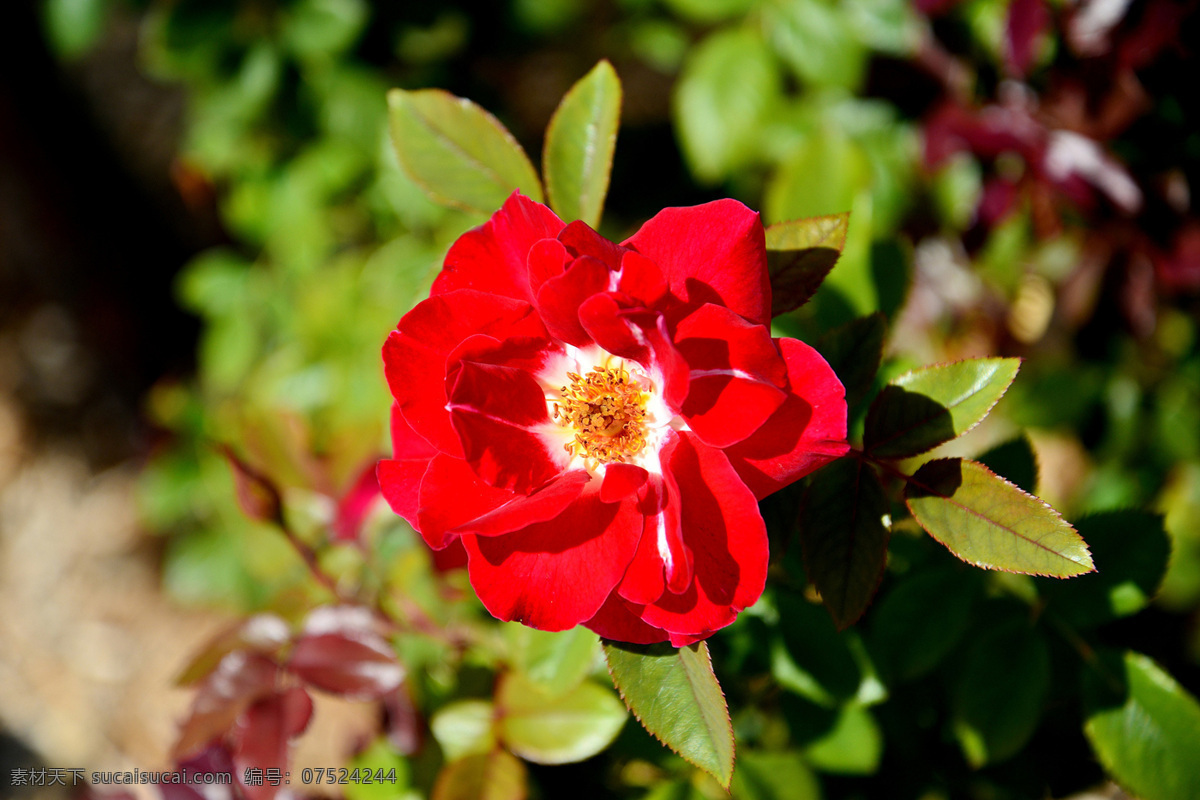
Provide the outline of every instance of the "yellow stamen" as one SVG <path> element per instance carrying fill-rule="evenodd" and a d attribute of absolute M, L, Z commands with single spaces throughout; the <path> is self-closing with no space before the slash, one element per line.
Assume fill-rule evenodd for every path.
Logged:
<path fill-rule="evenodd" d="M 563 447 L 570 454 L 601 462 L 623 462 L 639 453 L 646 444 L 646 401 L 649 395 L 624 367 L 597 367 L 583 376 L 568 372 L 570 384 L 560 388 L 561 399 L 554 401 L 552 417 L 559 425 L 573 429 L 575 437 Z"/>

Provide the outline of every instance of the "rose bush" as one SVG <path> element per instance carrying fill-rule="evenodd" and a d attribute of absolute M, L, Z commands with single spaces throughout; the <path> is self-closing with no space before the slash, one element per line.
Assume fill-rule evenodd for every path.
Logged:
<path fill-rule="evenodd" d="M 732 199 L 662 211 L 619 246 L 580 222 L 565 224 L 548 208 L 515 192 L 488 222 L 454 242 L 428 297 L 402 318 L 382 349 L 386 376 L 395 401 L 392 412 L 394 458 L 380 462 L 378 476 L 385 498 L 435 550 L 464 547 L 472 586 L 491 614 L 548 631 L 582 624 L 608 638 L 637 643 L 692 643 L 731 623 L 764 590 L 769 542 L 756 501 L 847 452 L 845 391 L 830 367 L 812 348 L 794 339 L 772 339 L 769 328 L 771 303 L 763 229 L 758 214 Z"/>

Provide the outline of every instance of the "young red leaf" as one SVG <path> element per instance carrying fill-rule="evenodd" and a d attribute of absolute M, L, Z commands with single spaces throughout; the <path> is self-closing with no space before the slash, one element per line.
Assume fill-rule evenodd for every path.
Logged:
<path fill-rule="evenodd" d="M 312 700 L 303 688 L 294 686 L 255 702 L 239 717 L 234 734 L 233 758 L 244 795 L 250 800 L 271 800 L 283 787 L 266 780 L 259 784 L 246 781 L 248 769 L 278 770 L 281 776 L 286 771 L 289 741 L 306 729 L 312 714 Z"/>
<path fill-rule="evenodd" d="M 287 664 L 290 671 L 316 688 L 353 698 L 378 698 L 398 687 L 406 674 L 389 644 L 373 627 L 373 621 L 365 609 L 353 607 L 328 607 L 315 610 L 307 619 L 305 634 L 296 642 Z"/>
<path fill-rule="evenodd" d="M 910 479 L 905 492 L 906 503 L 917 522 L 931 535 L 962 560 L 980 567 L 1018 573 L 1059 577 L 1069 577 L 1093 571 L 1094 567 L 1087 545 L 1075 530 L 1051 507 L 995 474 L 979 463 L 952 458 L 929 461 Z"/>
<path fill-rule="evenodd" d="M 664 645 L 637 646 L 605 641 L 603 646 L 610 674 L 626 705 L 648 732 L 683 758 L 712 775 L 726 788 L 730 785 L 734 763 L 734 739 L 726 701 L 713 671 L 707 645 L 703 642 L 677 649 Z"/>
<path fill-rule="evenodd" d="M 240 651 L 234 651 L 225 655 L 215 670 L 200 683 L 189 716 L 182 726 L 180 736 L 173 750 L 175 759 L 185 758 L 200 751 L 211 741 L 226 734 L 244 710 L 259 699 L 274 691 L 280 672 L 278 665 L 262 655 Z"/>
<path fill-rule="evenodd" d="M 176 680 L 178 685 L 186 686 L 205 678 L 218 666 L 227 654 L 237 650 L 251 651 L 273 659 L 291 636 L 286 621 L 273 614 L 266 613 L 256 615 L 235 626 L 224 631 L 211 640 L 189 664 Z"/>
<path fill-rule="evenodd" d="M 269 477 L 252 467 L 238 456 L 229 446 L 221 446 L 220 450 L 230 465 L 234 479 L 237 501 L 243 512 L 251 518 L 259 521 L 277 524 L 282 520 L 282 504 L 280 492 L 275 484 Z"/>
<path fill-rule="evenodd" d="M 844 629 L 858 620 L 870 602 L 883 575 L 890 532 L 886 518 L 890 505 L 874 470 L 859 459 L 845 458 L 827 466 L 814 475 L 802 503 L 800 517 L 800 537 L 806 570 L 839 629 Z"/>

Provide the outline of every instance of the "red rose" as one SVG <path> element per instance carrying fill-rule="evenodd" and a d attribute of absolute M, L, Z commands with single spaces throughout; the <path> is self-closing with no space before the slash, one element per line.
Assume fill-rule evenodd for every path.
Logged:
<path fill-rule="evenodd" d="M 391 418 L 395 458 L 379 463 L 379 483 L 388 502 L 437 550 L 462 542 L 474 590 L 492 615 L 548 631 L 583 624 L 605 637 L 632 642 L 692 643 L 731 623 L 764 590 L 769 544 L 756 501 L 847 452 L 844 389 L 822 357 L 799 340 L 770 338 L 771 297 L 760 216 L 734 200 L 663 210 L 620 246 L 608 241 L 580 221 L 566 225 L 546 207 L 515 193 L 486 224 L 465 234 L 452 246 L 429 297 L 404 317 L 383 348 L 385 371 L 395 401 Z"/>

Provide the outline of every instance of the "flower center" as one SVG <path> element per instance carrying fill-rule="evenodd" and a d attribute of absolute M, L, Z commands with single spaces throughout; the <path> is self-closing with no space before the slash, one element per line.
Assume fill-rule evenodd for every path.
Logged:
<path fill-rule="evenodd" d="M 647 444 L 646 405 L 649 394 L 624 367 L 598 367 L 582 376 L 573 372 L 566 373 L 571 383 L 560 388 L 561 399 L 554 401 L 552 417 L 559 425 L 572 429 L 575 437 L 563 446 L 572 455 L 605 463 L 622 462 L 637 455 Z"/>

